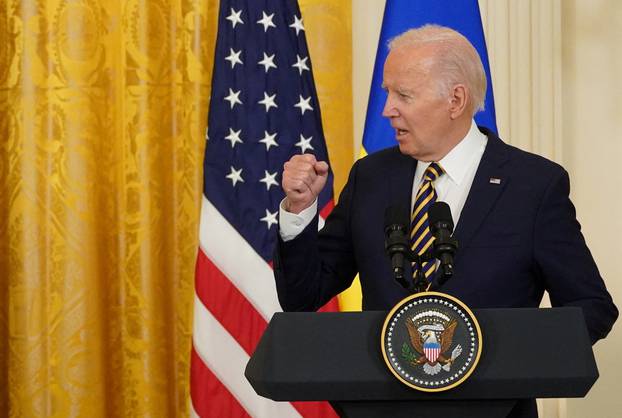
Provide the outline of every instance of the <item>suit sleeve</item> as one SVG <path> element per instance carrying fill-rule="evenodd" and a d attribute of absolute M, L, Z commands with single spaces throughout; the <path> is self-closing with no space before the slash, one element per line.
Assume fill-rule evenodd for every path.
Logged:
<path fill-rule="evenodd" d="M 279 237 L 274 256 L 274 273 L 279 301 L 284 311 L 316 311 L 332 298 L 350 286 L 357 272 L 357 265 L 354 257 L 350 224 L 351 206 L 356 187 L 357 163 L 355 163 L 350 173 L 349 179 L 340 196 L 338 203 L 328 217 L 322 230 L 318 233 L 318 219 L 316 215 L 313 221 L 293 240 L 285 242 Z"/>
<path fill-rule="evenodd" d="M 569 197 L 570 187 L 568 173 L 562 169 L 551 181 L 546 191 L 536 219 L 534 253 L 537 265 L 543 278 L 553 306 L 582 306 L 588 330 L 592 343 L 606 336 L 611 329 L 619 313 L 606 287 L 582 234 L 580 225 L 576 219 L 576 211 Z"/>

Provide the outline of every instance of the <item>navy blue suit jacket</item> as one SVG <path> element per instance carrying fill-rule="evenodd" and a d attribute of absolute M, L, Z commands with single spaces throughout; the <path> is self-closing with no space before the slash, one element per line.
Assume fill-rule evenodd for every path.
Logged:
<path fill-rule="evenodd" d="M 507 145 L 491 132 L 484 130 L 489 139 L 454 233 L 460 245 L 455 257 L 455 275 L 438 290 L 456 296 L 472 308 L 513 307 L 538 307 L 545 289 L 549 292 L 553 306 L 583 306 L 588 329 L 593 342 L 609 333 L 618 314 L 580 230 L 569 195 L 569 176 L 562 167 L 544 158 Z M 280 240 L 275 254 L 274 269 L 279 300 L 285 311 L 316 310 L 350 285 L 358 271 L 360 275 L 364 310 L 387 310 L 408 294 L 392 277 L 390 262 L 384 250 L 384 212 L 388 206 L 397 204 L 410 207 L 413 178 L 417 161 L 400 153 L 396 146 L 355 162 L 338 203 L 321 231 L 317 233 L 317 222 L 313 222 L 294 240 L 286 242 Z M 490 178 L 500 179 L 500 184 L 491 183 Z"/>

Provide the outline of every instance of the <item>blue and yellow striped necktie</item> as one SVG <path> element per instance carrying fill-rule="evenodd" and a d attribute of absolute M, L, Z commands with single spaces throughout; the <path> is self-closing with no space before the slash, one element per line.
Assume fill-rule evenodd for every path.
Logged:
<path fill-rule="evenodd" d="M 434 240 L 429 227 L 428 216 L 428 210 L 433 203 L 437 200 L 437 195 L 434 186 L 434 181 L 440 177 L 443 173 L 442 169 L 436 162 L 432 162 L 424 172 L 423 179 L 416 196 L 411 217 L 411 248 L 416 254 L 421 255 L 431 246 Z M 436 269 L 436 260 L 432 260 L 428 262 L 423 262 L 421 266 L 417 263 L 413 263 L 413 277 L 416 278 L 417 272 L 420 268 L 427 280 L 431 280 L 432 276 Z"/>

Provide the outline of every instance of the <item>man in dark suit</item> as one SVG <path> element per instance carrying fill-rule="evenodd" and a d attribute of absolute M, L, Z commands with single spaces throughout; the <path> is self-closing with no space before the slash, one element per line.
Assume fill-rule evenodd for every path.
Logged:
<path fill-rule="evenodd" d="M 387 310 L 409 294 L 392 277 L 390 262 L 384 251 L 384 213 L 387 207 L 402 204 L 413 208 L 425 184 L 428 167 L 440 167 L 441 174 L 431 182 L 436 198 L 449 204 L 456 227 L 454 235 L 459 242 L 453 278 L 436 290 L 454 295 L 473 308 L 502 307 L 538 307 L 546 289 L 554 306 L 582 306 L 592 342 L 607 336 L 618 314 L 581 233 L 569 195 L 568 173 L 558 164 L 505 144 L 493 132 L 475 127 L 472 117 L 484 104 L 486 79 L 479 56 L 468 40 L 453 30 L 435 26 L 427 26 L 404 33 L 392 41 L 383 74 L 383 84 L 388 94 L 383 114 L 395 129 L 398 146 L 371 155 L 356 162 L 337 205 L 318 234 L 316 198 L 326 181 L 328 166 L 311 155 L 297 155 L 285 164 L 282 183 L 286 196 L 281 205 L 280 240 L 273 262 L 279 299 L 284 310 L 315 310 L 349 286 L 359 272 L 363 294 L 363 310 Z M 514 416 L 535 416 L 535 403 L 527 403 Z"/>

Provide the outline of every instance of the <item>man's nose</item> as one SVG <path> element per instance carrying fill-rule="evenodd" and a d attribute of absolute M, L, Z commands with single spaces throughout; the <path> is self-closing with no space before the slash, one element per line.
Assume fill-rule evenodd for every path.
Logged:
<path fill-rule="evenodd" d="M 393 104 L 392 100 L 388 96 L 382 112 L 382 116 L 388 118 L 399 116 L 399 113 Z"/>

